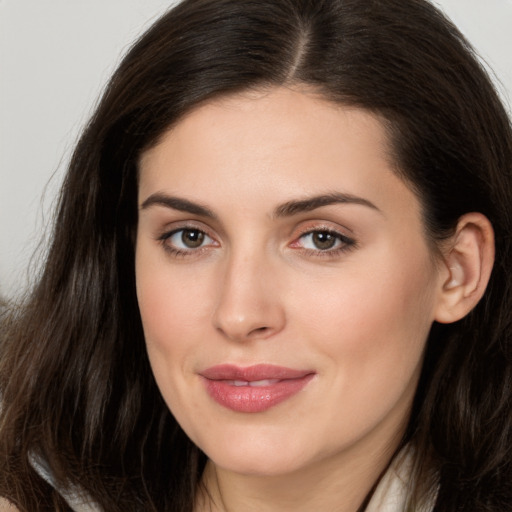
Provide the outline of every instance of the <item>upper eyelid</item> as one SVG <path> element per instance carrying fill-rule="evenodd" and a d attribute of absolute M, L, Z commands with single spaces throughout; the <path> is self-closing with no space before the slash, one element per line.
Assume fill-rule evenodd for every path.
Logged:
<path fill-rule="evenodd" d="M 158 239 L 159 237 L 181 229 L 197 229 L 205 233 L 212 238 L 218 241 L 226 237 L 224 227 L 214 219 L 206 219 L 198 218 L 195 216 L 184 216 L 180 215 L 177 217 L 166 217 L 159 220 L 155 218 L 155 224 L 150 228 L 154 234 L 154 237 Z"/>
<path fill-rule="evenodd" d="M 305 231 L 298 236 L 294 238 L 294 241 L 300 240 L 302 238 L 306 236 L 311 235 L 315 233 L 327 233 L 336 236 L 343 243 L 348 244 L 346 243 L 355 244 L 356 240 L 352 237 L 333 229 L 311 229 Z"/>
<path fill-rule="evenodd" d="M 354 233 L 354 230 L 349 227 L 355 221 L 353 216 L 348 217 L 336 215 L 318 215 L 318 212 L 312 212 L 309 214 L 301 217 L 294 222 L 295 230 L 311 229 L 312 230 L 331 230 L 344 233 L 345 232 Z"/>
<path fill-rule="evenodd" d="M 211 235 L 208 231 L 197 227 L 189 226 L 184 226 L 165 231 L 158 236 L 157 235 L 157 240 L 162 241 L 168 240 L 173 236 L 178 233 L 182 231 L 190 230 L 191 231 L 196 230 L 201 232 L 209 238 L 214 242 L 218 243 L 215 237 Z"/>
<path fill-rule="evenodd" d="M 181 231 L 198 231 L 203 233 L 209 237 L 210 238 L 212 238 L 206 230 L 197 227 L 189 226 L 182 226 L 184 227 L 172 228 L 174 229 L 165 230 L 161 233 L 160 237 L 169 237 Z"/>
<path fill-rule="evenodd" d="M 176 221 L 170 222 L 165 225 L 157 230 L 157 238 L 168 236 L 170 236 L 173 234 L 182 230 L 197 230 L 202 232 L 209 236 L 209 237 L 214 238 L 212 234 L 212 230 L 205 226 L 203 222 L 197 221 L 186 220 L 182 221 Z"/>
<path fill-rule="evenodd" d="M 306 226 L 302 226 L 297 229 L 297 234 L 294 235 L 295 238 L 311 233 L 318 232 L 327 232 L 335 234 L 348 239 L 354 239 L 355 233 L 349 228 L 345 226 L 337 225 L 336 227 L 329 224 L 324 221 L 306 223 Z"/>
<path fill-rule="evenodd" d="M 198 229 L 204 229 L 206 233 L 209 229 L 222 234 L 225 230 L 221 219 L 216 217 L 205 219 L 194 215 L 189 217 L 188 213 L 177 210 L 167 209 L 177 214 L 177 218 L 173 219 L 172 216 L 165 224 L 167 225 L 178 224 L 198 226 Z M 326 218 L 323 218 L 323 215 L 316 218 L 315 211 L 296 214 L 300 217 L 293 222 L 294 226 L 305 224 L 310 224 L 312 230 L 324 228 L 330 230 L 353 233 L 353 230 L 346 225 L 340 224 L 339 220 L 333 219 L 329 219 L 330 215 Z M 291 221 L 292 219 L 282 218 L 277 218 L 276 220 L 279 224 L 283 221 Z M 336 225 L 333 228 L 332 224 Z"/>
<path fill-rule="evenodd" d="M 328 232 L 348 240 L 355 242 L 355 235 L 351 229 L 346 226 L 339 225 L 335 226 L 330 225 L 331 221 L 312 221 L 300 222 L 306 226 L 295 227 L 288 235 L 292 242 L 306 235 L 317 232 Z M 188 229 L 201 231 L 218 243 L 223 238 L 222 235 L 219 236 L 218 230 L 211 228 L 202 221 L 193 219 L 180 220 L 169 222 L 163 227 L 159 228 L 155 234 L 155 238 L 160 240 L 168 238 L 177 232 Z"/>

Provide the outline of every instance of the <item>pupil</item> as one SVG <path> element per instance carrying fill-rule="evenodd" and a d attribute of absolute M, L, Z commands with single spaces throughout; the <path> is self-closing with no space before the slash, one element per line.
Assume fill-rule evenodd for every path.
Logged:
<path fill-rule="evenodd" d="M 195 248 L 199 247 L 203 243 L 204 237 L 204 233 L 198 230 L 184 230 L 182 234 L 182 243 L 189 248 Z"/>
<path fill-rule="evenodd" d="M 327 232 L 318 232 L 313 234 L 313 241 L 315 245 L 318 249 L 324 249 L 322 250 L 331 249 L 335 245 L 336 239 L 333 235 Z"/>

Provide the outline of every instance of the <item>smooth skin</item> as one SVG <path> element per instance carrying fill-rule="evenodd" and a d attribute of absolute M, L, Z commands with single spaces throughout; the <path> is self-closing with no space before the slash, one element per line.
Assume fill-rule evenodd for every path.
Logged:
<path fill-rule="evenodd" d="M 486 217 L 475 212 L 462 217 L 453 238 L 435 250 L 426 236 L 418 198 L 394 172 L 386 132 L 378 118 L 364 111 L 333 104 L 306 89 L 280 87 L 221 98 L 197 108 L 172 127 L 140 160 L 139 219 L 136 246 L 137 295 L 152 369 L 164 399 L 186 433 L 210 458 L 202 481 L 212 497 L 199 494 L 195 511 L 324 511 L 355 512 L 393 456 L 406 426 L 422 363 L 426 340 L 433 321 L 454 322 L 469 312 L 483 295 L 493 263 L 493 230 Z M 315 376 L 300 393 L 262 413 L 237 413 L 217 403 L 207 394 L 200 372 L 212 366 L 226 363 L 244 366 L 263 363 L 313 371 Z"/>

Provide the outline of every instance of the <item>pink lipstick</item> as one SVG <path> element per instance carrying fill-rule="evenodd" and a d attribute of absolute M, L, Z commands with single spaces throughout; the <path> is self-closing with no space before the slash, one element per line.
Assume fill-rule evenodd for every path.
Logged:
<path fill-rule="evenodd" d="M 218 403 L 234 411 L 249 413 L 262 412 L 286 400 L 301 391 L 316 374 L 310 370 L 297 370 L 279 366 L 263 364 L 246 367 L 241 367 L 227 364 L 212 367 L 200 372 L 209 395 Z"/>

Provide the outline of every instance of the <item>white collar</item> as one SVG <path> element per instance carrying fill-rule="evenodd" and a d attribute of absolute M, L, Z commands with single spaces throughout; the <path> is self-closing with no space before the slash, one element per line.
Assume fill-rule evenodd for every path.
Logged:
<path fill-rule="evenodd" d="M 376 488 L 368 506 L 366 507 L 365 512 L 401 512 L 406 510 L 407 495 L 410 490 L 410 479 L 414 458 L 414 449 L 408 446 L 396 455 L 385 474 L 384 474 Z M 429 512 L 434 509 L 432 501 L 427 501 L 420 509 L 416 509 L 416 512 Z"/>

